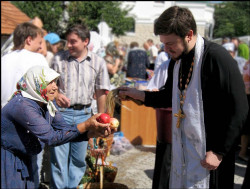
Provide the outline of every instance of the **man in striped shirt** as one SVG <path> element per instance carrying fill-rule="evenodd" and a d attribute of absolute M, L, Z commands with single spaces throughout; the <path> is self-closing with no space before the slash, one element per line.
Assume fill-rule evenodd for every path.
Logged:
<path fill-rule="evenodd" d="M 97 102 L 98 112 L 104 112 L 105 110 L 106 95 L 105 91 L 110 89 L 110 82 L 106 64 L 103 58 L 100 57 L 88 50 L 87 46 L 90 40 L 90 33 L 86 25 L 82 24 L 83 25 L 76 25 L 68 29 L 66 33 L 67 44 L 68 50 L 60 52 L 56 55 L 52 61 L 52 68 L 58 72 L 61 76 L 58 83 L 59 89 L 58 95 L 56 99 L 57 103 L 60 107 L 59 109 L 67 123 L 72 125 L 77 124 L 86 120 L 91 116 L 91 104 L 94 93 L 96 94 Z M 59 146 L 51 148 L 51 183 L 50 181 L 51 188 L 76 188 L 78 185 L 85 172 L 86 168 L 85 158 L 88 144 L 87 142 L 79 142 L 72 142 Z"/>

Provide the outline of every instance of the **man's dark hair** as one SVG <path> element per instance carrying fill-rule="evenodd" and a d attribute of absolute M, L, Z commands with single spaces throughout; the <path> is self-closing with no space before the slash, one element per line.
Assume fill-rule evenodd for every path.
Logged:
<path fill-rule="evenodd" d="M 15 28 L 13 35 L 13 41 L 14 45 L 13 50 L 19 50 L 23 49 L 25 45 L 25 41 L 29 36 L 33 39 L 37 37 L 37 35 L 41 35 L 42 36 L 44 35 L 42 29 L 39 28 L 35 25 L 29 22 L 25 22 L 20 24 Z"/>
<path fill-rule="evenodd" d="M 193 34 L 196 35 L 197 29 L 196 23 L 192 14 L 191 11 L 186 8 L 182 8 L 177 6 L 173 6 L 165 10 L 155 22 L 154 25 L 154 31 L 155 35 L 164 35 L 175 34 L 180 37 L 183 38 L 188 34 L 189 30 L 193 30 Z"/>
<path fill-rule="evenodd" d="M 86 25 L 82 23 L 83 24 L 77 24 L 69 27 L 65 34 L 65 36 L 69 35 L 69 34 L 73 33 L 79 36 L 81 39 L 83 41 L 88 38 L 90 42 L 90 32 L 87 26 L 88 25 Z"/>

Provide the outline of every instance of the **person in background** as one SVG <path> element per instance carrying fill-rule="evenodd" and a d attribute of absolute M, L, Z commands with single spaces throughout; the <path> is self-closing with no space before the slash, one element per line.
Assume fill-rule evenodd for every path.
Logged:
<path fill-rule="evenodd" d="M 158 50 L 156 46 L 154 44 L 152 39 L 148 39 L 147 42 L 149 46 L 149 49 L 148 49 L 150 53 L 149 59 L 150 63 L 150 69 L 153 70 L 154 70 L 155 62 L 156 58 L 158 54 Z"/>
<path fill-rule="evenodd" d="M 243 57 L 244 59 L 249 60 L 249 48 L 247 44 L 240 40 L 240 42 L 238 48 L 238 55 L 239 57 Z"/>
<path fill-rule="evenodd" d="M 244 127 L 243 128 L 241 138 L 241 149 L 238 157 L 242 160 L 250 162 L 249 161 L 249 157 L 247 154 L 247 150 L 249 145 L 250 137 L 250 110 L 248 113 L 247 121 Z M 248 104 L 250 107 L 250 60 L 248 60 L 244 66 L 243 69 L 243 78 L 245 85 L 246 92 L 248 100 Z M 248 171 L 248 178 L 249 176 L 249 169 Z M 249 164 L 248 162 L 248 166 L 249 168 Z M 249 183 L 248 184 L 249 186 Z"/>
<path fill-rule="evenodd" d="M 125 75 L 122 71 L 123 65 L 123 59 L 120 54 L 118 48 L 119 45 L 117 41 L 113 41 L 115 42 L 110 42 L 106 47 L 105 51 L 105 55 L 104 59 L 106 62 L 106 64 L 109 76 L 110 82 L 110 91 L 114 89 L 115 89 L 123 84 L 125 79 Z M 121 108 L 120 104 L 116 103 L 115 104 L 113 117 L 115 117 L 120 123 Z M 111 138 L 113 137 L 112 135 Z"/>
<path fill-rule="evenodd" d="M 127 77 L 144 79 L 145 81 L 147 78 L 147 74 L 146 70 L 149 69 L 150 63 L 147 54 L 144 50 L 140 49 L 139 48 L 139 44 L 136 42 L 131 42 L 130 46 L 130 50 L 128 54 L 127 65 L 127 70 L 126 75 Z"/>
<path fill-rule="evenodd" d="M 53 54 L 56 54 L 59 50 L 59 46 L 61 49 L 60 45 L 61 47 L 61 39 L 59 35 L 55 33 L 48 33 L 44 38 L 45 40 L 49 42 L 51 46 L 51 50 Z"/>
<path fill-rule="evenodd" d="M 105 55 L 104 59 L 106 62 L 107 67 L 109 75 L 111 86 L 111 90 L 120 86 L 121 86 L 123 78 L 123 76 L 119 74 L 121 70 L 123 65 L 122 66 L 122 61 L 121 61 L 119 53 L 115 43 L 113 42 L 112 42 L 108 44 L 105 51 Z"/>
<path fill-rule="evenodd" d="M 12 33 L 6 42 L 2 45 L 1 50 L 1 57 L 6 54 L 10 52 L 12 52 L 14 46 L 13 39 L 13 33 Z M 30 21 L 29 22 L 33 24 L 39 28 L 42 29 L 43 33 L 47 33 L 46 32 L 42 27 L 43 27 L 43 24 L 40 18 L 36 17 L 33 17 L 35 18 Z"/>
<path fill-rule="evenodd" d="M 239 38 L 237 37 L 232 37 L 230 42 L 234 43 L 235 47 L 235 55 L 238 56 L 238 50 L 239 42 Z"/>
<path fill-rule="evenodd" d="M 197 26 L 190 9 L 174 6 L 165 10 L 156 21 L 154 25 L 154 33 L 160 37 L 160 41 L 165 44 L 165 49 L 171 57 L 176 62 L 172 70 L 168 69 L 168 77 L 166 82 L 165 89 L 153 92 L 149 91 L 141 91 L 134 88 L 124 87 L 119 87 L 119 98 L 122 100 L 128 100 L 127 96 L 141 101 L 145 106 L 157 108 L 163 108 L 172 107 L 172 151 L 171 166 L 169 188 L 234 188 L 235 151 L 242 127 L 245 123 L 249 108 L 243 80 L 235 61 L 225 49 L 221 45 L 208 41 L 200 36 L 197 32 Z"/>
<path fill-rule="evenodd" d="M 148 58 L 150 57 L 150 53 L 149 50 L 150 46 L 149 46 L 148 42 L 144 42 L 143 44 L 143 48 L 144 48 L 147 54 Z"/>
<path fill-rule="evenodd" d="M 42 40 L 41 49 L 37 52 L 43 55 L 46 59 L 48 63 L 49 67 L 51 67 L 51 62 L 54 56 L 54 54 L 50 51 L 48 50 L 47 45 L 47 41 L 45 41 L 44 37 Z"/>
<path fill-rule="evenodd" d="M 155 161 L 155 165 L 153 177 L 152 189 L 165 188 L 165 189 L 169 188 L 169 182 L 171 163 L 171 147 L 172 139 L 171 135 L 172 119 L 172 108 L 171 107 L 167 108 L 156 108 L 157 131 L 156 154 Z M 154 75 L 148 84 L 147 89 L 151 91 L 158 91 L 163 89 L 165 85 L 168 75 L 168 69 L 172 69 L 175 63 L 174 60 L 169 59 L 162 62 L 156 71 L 155 71 Z"/>
<path fill-rule="evenodd" d="M 56 101 L 59 106 L 59 110 L 66 122 L 70 125 L 78 124 L 87 120 L 91 115 L 91 106 L 92 98 L 95 92 L 97 101 L 98 113 L 105 113 L 106 91 L 111 89 L 107 67 L 104 59 L 93 53 L 87 48 L 90 40 L 90 32 L 86 24 L 69 26 L 66 32 L 67 46 L 68 50 L 59 52 L 55 56 L 52 61 L 52 68 L 56 71 L 61 74 L 61 76 L 58 81 L 58 85 L 59 89 Z M 84 141 L 82 142 L 71 142 L 55 147 L 51 147 L 50 156 L 51 154 L 51 177 L 50 188 L 76 188 L 84 174 L 86 169 L 86 164 L 85 160 L 88 142 Z"/>
<path fill-rule="evenodd" d="M 239 39 L 238 37 L 232 37 L 231 40 L 232 44 L 233 42 L 235 46 L 235 55 L 241 57 L 246 58 L 244 59 L 249 60 L 249 48 L 247 44 Z"/>
<path fill-rule="evenodd" d="M 72 141 L 86 141 L 91 137 L 107 137 L 111 132 L 108 124 L 102 124 L 97 122 L 96 119 L 100 114 L 96 114 L 84 122 L 72 125 L 67 125 L 59 111 L 57 111 L 57 106 L 53 101 L 55 97 L 55 93 L 58 88 L 56 84 L 59 74 L 50 68 L 42 66 L 34 66 L 27 71 L 21 78 L 17 84 L 17 90 L 14 94 L 11 99 L 1 111 L 1 188 L 7 188 L 11 189 L 15 188 L 22 189 L 30 189 L 35 188 L 35 181 L 34 177 L 36 170 L 34 170 L 33 165 L 36 161 L 36 156 L 43 148 L 45 143 L 51 146 L 57 146 Z"/>
<path fill-rule="evenodd" d="M 222 40 L 222 45 L 231 41 L 229 37 L 223 37 Z"/>
<path fill-rule="evenodd" d="M 244 67 L 247 60 L 242 57 L 237 56 L 236 53 L 235 47 L 234 43 L 230 42 L 228 43 L 226 43 L 222 45 L 230 54 L 235 60 L 236 61 L 241 74 L 243 74 L 243 67 Z"/>
<path fill-rule="evenodd" d="M 168 53 L 164 51 L 164 44 L 161 44 L 160 47 L 160 49 L 158 53 L 157 57 L 155 61 L 154 71 L 156 71 L 161 64 L 169 59 Z"/>
<path fill-rule="evenodd" d="M 13 42 L 14 44 L 13 51 L 1 57 L 1 109 L 7 104 L 8 100 L 15 91 L 16 89 L 16 84 L 25 72 L 31 67 L 36 65 L 40 65 L 49 66 L 44 56 L 38 53 L 37 53 L 41 48 L 43 33 L 42 29 L 39 28 L 33 24 L 29 22 L 24 23 L 20 24 L 15 28 L 13 35 Z"/>
<path fill-rule="evenodd" d="M 246 92 L 248 100 L 248 104 L 250 108 L 250 60 L 248 60 L 245 65 L 244 67 L 243 74 L 243 78 L 245 85 Z M 249 144 L 250 130 L 250 111 L 248 111 L 248 115 L 246 124 L 244 125 L 243 132 L 248 138 L 247 137 L 248 142 L 242 144 L 246 144 L 246 146 L 242 146 L 241 149 L 243 155 L 245 156 L 242 157 L 246 157 L 248 145 Z M 244 178 L 243 182 L 242 187 L 241 189 L 246 189 L 250 188 L 250 160 L 248 157 L 248 162 L 247 167 Z"/>

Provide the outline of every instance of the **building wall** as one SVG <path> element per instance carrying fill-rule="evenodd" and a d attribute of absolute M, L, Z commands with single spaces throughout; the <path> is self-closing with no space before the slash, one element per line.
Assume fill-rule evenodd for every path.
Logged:
<path fill-rule="evenodd" d="M 114 40 L 116 40 L 123 44 L 129 44 L 133 41 L 138 42 L 141 48 L 143 44 L 149 38 L 153 39 L 155 44 L 160 44 L 159 36 L 155 36 L 153 30 L 153 25 L 154 21 L 158 18 L 163 11 L 172 6 L 177 5 L 177 6 L 189 8 L 193 14 L 197 24 L 197 30 L 200 35 L 209 39 L 211 35 L 211 30 L 213 29 L 214 21 L 213 16 L 214 8 L 210 7 L 204 2 L 200 2 L 168 1 L 157 1 L 159 2 L 151 1 L 124 1 L 121 8 L 129 7 L 133 7 L 129 14 L 131 16 L 135 19 L 135 32 L 131 33 L 128 33 L 124 36 L 118 37 L 114 37 Z"/>
<path fill-rule="evenodd" d="M 120 43 L 125 44 L 125 43 L 129 45 L 132 41 L 134 41 L 138 42 L 138 43 L 141 48 L 143 44 L 147 39 L 151 38 L 154 42 L 155 44 L 160 43 L 159 37 L 154 35 L 153 30 L 153 24 L 136 24 L 135 31 L 135 33 L 128 33 L 126 34 L 128 35 L 117 38 L 116 38 Z"/>

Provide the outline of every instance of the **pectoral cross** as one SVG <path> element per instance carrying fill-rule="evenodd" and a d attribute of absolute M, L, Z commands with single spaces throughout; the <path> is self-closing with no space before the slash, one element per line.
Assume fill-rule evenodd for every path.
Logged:
<path fill-rule="evenodd" d="M 185 118 L 185 115 L 183 114 L 181 109 L 179 109 L 178 113 L 174 114 L 175 117 L 177 117 L 177 121 L 176 126 L 178 128 L 180 128 L 180 123 L 181 119 Z"/>

